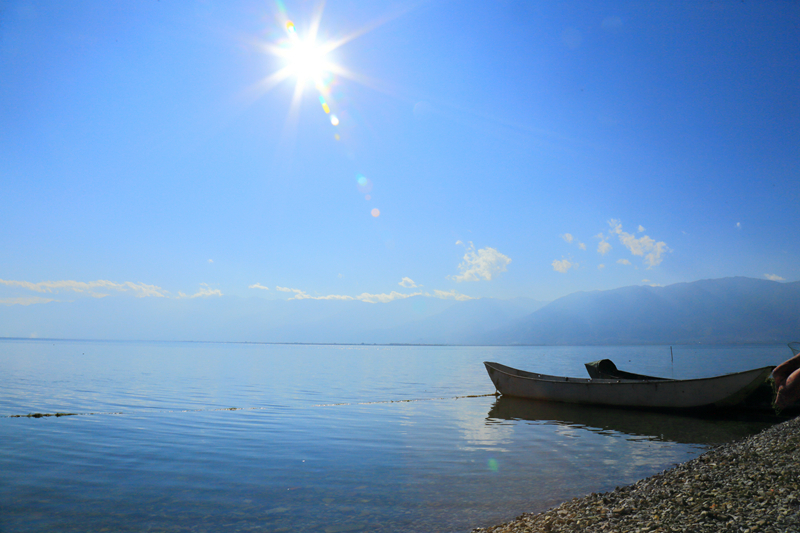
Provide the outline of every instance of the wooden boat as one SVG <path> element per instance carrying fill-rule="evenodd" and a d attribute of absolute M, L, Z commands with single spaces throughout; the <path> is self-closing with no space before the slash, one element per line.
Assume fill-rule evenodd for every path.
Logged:
<path fill-rule="evenodd" d="M 662 409 L 684 409 L 733 406 L 741 402 L 763 383 L 771 373 L 774 367 L 766 367 L 709 378 L 682 380 L 665 379 L 661 380 L 591 379 L 554 376 L 523 371 L 494 362 L 483 362 L 497 390 L 503 395 L 540 400 L 585 404 L 607 405 L 637 408 Z"/>
<path fill-rule="evenodd" d="M 737 405 L 737 409 L 767 413 L 772 413 L 776 411 L 774 405 L 775 394 L 774 381 L 769 377 Z M 609 358 L 584 364 L 591 378 L 596 379 L 624 379 L 648 381 L 664 381 L 670 378 L 655 377 L 618 370 L 616 366 Z M 781 412 L 793 414 L 800 413 L 800 405 L 782 409 Z M 789 345 L 795 355 L 799 352 L 792 344 L 800 345 L 800 343 L 793 343 Z"/>

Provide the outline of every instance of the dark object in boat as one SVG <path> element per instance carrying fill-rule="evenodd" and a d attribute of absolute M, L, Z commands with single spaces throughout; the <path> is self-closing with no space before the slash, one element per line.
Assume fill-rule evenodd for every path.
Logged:
<path fill-rule="evenodd" d="M 639 380 L 664 380 L 668 378 L 663 378 L 644 375 L 618 370 L 615 364 L 608 358 L 584 364 L 591 378 L 596 379 L 616 379 Z"/>

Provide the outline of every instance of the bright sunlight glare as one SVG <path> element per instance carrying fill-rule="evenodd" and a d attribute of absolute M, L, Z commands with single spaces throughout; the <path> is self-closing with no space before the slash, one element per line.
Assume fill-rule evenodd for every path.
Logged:
<path fill-rule="evenodd" d="M 285 57 L 287 61 L 288 66 L 297 79 L 301 82 L 311 80 L 318 84 L 328 68 L 325 60 L 326 50 L 321 46 L 317 45 L 313 39 L 303 40 L 298 36 L 294 25 L 291 21 L 287 21 L 286 27 L 291 37 Z"/>

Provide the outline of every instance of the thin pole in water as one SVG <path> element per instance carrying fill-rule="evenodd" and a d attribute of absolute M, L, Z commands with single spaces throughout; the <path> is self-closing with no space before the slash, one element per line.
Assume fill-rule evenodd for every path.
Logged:
<path fill-rule="evenodd" d="M 674 360 L 672 346 L 670 346 L 671 362 L 671 371 L 673 379 L 674 379 Z"/>

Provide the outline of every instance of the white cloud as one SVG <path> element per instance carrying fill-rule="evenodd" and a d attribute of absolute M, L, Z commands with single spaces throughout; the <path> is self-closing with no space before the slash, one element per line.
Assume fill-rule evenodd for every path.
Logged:
<path fill-rule="evenodd" d="M 583 242 L 576 241 L 575 242 L 574 236 L 569 233 L 564 233 L 566 234 L 561 235 L 561 238 L 565 240 L 568 243 L 573 243 L 574 240 L 575 244 L 581 249 L 586 251 L 586 246 Z"/>
<path fill-rule="evenodd" d="M 408 288 L 416 288 L 417 284 L 411 279 L 407 277 L 403 277 L 402 280 L 398 284 L 403 287 Z"/>
<path fill-rule="evenodd" d="M 404 294 L 393 291 L 388 294 L 375 294 L 363 293 L 355 298 L 359 300 L 370 303 L 386 303 L 398 299 L 404 299 L 423 294 L 420 292 L 409 294 Z"/>
<path fill-rule="evenodd" d="M 416 296 L 432 297 L 442 299 L 452 299 L 460 301 L 477 299 L 460 293 L 454 290 L 448 291 L 434 290 L 433 293 L 420 291 L 408 294 L 392 291 L 389 293 L 380 293 L 376 294 L 364 293 L 355 296 L 345 295 L 338 295 L 312 296 L 306 292 L 299 289 L 294 289 L 283 287 L 276 287 L 276 289 L 282 292 L 290 292 L 295 294 L 288 300 L 302 300 L 306 299 L 321 300 L 362 301 L 368 303 L 387 303 L 396 300 L 400 300 Z"/>
<path fill-rule="evenodd" d="M 597 268 L 599 269 L 597 270 L 601 270 L 605 268 L 605 264 L 599 264 Z"/>
<path fill-rule="evenodd" d="M 478 299 L 457 292 L 453 289 L 454 290 L 448 291 L 434 290 L 434 294 L 426 293 L 426 296 L 430 296 L 441 299 L 453 299 L 458 301 L 462 301 L 474 299 Z"/>
<path fill-rule="evenodd" d="M 9 306 L 14 305 L 20 305 L 25 306 L 33 304 L 47 303 L 55 301 L 59 301 L 58 300 L 34 296 L 28 297 L 4 298 L 0 299 L 0 305 L 5 305 Z"/>
<path fill-rule="evenodd" d="M 408 294 L 399 293 L 395 291 L 387 294 L 385 293 L 377 294 L 363 293 L 357 296 L 343 295 L 312 296 L 306 292 L 299 289 L 293 289 L 279 286 L 275 289 L 282 292 L 290 292 L 295 294 L 288 300 L 302 300 L 306 299 L 319 300 L 334 300 L 351 301 L 355 300 L 362 301 L 369 303 L 386 303 L 395 300 L 408 298 L 413 296 L 422 295 L 423 293 L 419 292 Z"/>
<path fill-rule="evenodd" d="M 565 273 L 571 268 L 578 265 L 574 264 L 567 259 L 563 259 L 561 260 L 553 260 L 552 264 L 554 271 Z"/>
<path fill-rule="evenodd" d="M 774 281 L 785 281 L 785 279 L 775 274 L 765 274 L 764 276 L 768 279 Z"/>
<path fill-rule="evenodd" d="M 663 261 L 662 254 L 671 251 L 664 241 L 657 242 L 649 236 L 645 235 L 638 239 L 633 235 L 622 230 L 622 226 L 619 220 L 612 219 L 609 222 L 612 234 L 617 234 L 621 243 L 634 255 L 639 256 L 643 256 L 648 269 L 658 265 Z M 645 228 L 640 227 L 640 232 Z"/>
<path fill-rule="evenodd" d="M 189 296 L 179 291 L 178 296 L 170 296 L 169 292 L 157 286 L 143 283 L 125 282 L 118 283 L 107 280 L 99 280 L 88 282 L 81 282 L 72 280 L 44 281 L 35 283 L 31 282 L 14 280 L 0 280 L 0 285 L 25 289 L 41 293 L 57 293 L 61 291 L 70 291 L 96 298 L 104 298 L 111 295 L 106 291 L 129 292 L 138 297 L 185 298 L 192 298 L 212 296 L 223 296 L 219 289 L 212 289 L 206 284 L 202 284 L 197 293 Z M 0 302 L 9 305 L 15 304 L 26 305 L 33 303 L 45 303 L 58 300 L 36 297 L 8 298 Z"/>
<path fill-rule="evenodd" d="M 289 299 L 308 299 L 313 298 L 303 291 L 298 289 L 294 289 L 286 287 L 276 286 L 276 290 L 282 292 L 287 292 L 294 293 L 294 296 Z"/>
<path fill-rule="evenodd" d="M 34 283 L 25 281 L 7 280 L 0 279 L 0 283 L 7 286 L 23 288 L 37 292 L 56 293 L 61 290 L 66 290 L 81 293 L 94 293 L 96 289 L 113 290 L 124 292 L 132 291 L 138 297 L 167 297 L 167 291 L 157 286 L 142 283 L 126 282 L 118 283 L 106 280 L 100 280 L 89 282 L 82 282 L 70 280 L 50 281 L 45 281 Z"/>
<path fill-rule="evenodd" d="M 638 232 L 640 232 L 640 233 L 645 231 L 645 228 L 641 225 L 639 225 L 638 228 Z"/>
<path fill-rule="evenodd" d="M 597 235 L 594 237 L 600 239 L 598 246 L 597 251 L 599 254 L 604 255 L 613 248 L 607 240 L 605 236 L 601 233 Z"/>
<path fill-rule="evenodd" d="M 197 293 L 191 295 L 187 295 L 181 292 L 178 293 L 178 298 L 189 298 L 189 299 L 201 297 L 216 296 L 224 296 L 219 289 L 211 289 L 208 284 L 202 283 L 201 282 L 201 286 Z"/>
<path fill-rule="evenodd" d="M 741 229 L 741 223 L 739 222 L 736 223 L 736 228 L 739 229 Z"/>
<path fill-rule="evenodd" d="M 470 246 L 467 252 L 464 256 L 463 261 L 458 267 L 461 272 L 459 275 L 453 275 L 447 276 L 447 279 L 451 279 L 457 282 L 468 281 L 479 281 L 479 277 L 489 281 L 498 274 L 507 270 L 506 266 L 511 262 L 511 259 L 493 248 L 489 247 L 475 251 L 474 245 L 470 241 Z"/>
<path fill-rule="evenodd" d="M 627 265 L 631 265 L 632 263 L 627 259 L 618 259 L 617 262 L 619 264 Z"/>
<path fill-rule="evenodd" d="M 269 288 L 260 284 L 261 283 L 256 283 L 249 286 L 248 287 L 248 288 L 255 289 L 269 290 Z"/>
<path fill-rule="evenodd" d="M 210 263 L 213 263 L 214 262 L 213 259 L 208 259 L 209 264 Z"/>

